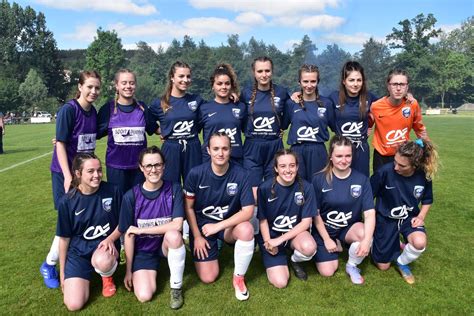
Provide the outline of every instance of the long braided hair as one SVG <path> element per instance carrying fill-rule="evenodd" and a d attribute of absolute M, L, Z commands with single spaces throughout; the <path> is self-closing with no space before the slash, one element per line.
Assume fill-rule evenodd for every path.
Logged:
<path fill-rule="evenodd" d="M 172 78 L 174 77 L 177 68 L 186 68 L 190 70 L 191 72 L 191 67 L 186 63 L 181 61 L 177 61 L 172 64 L 168 73 L 168 80 L 164 94 L 161 97 L 160 103 L 163 111 L 165 113 L 172 108 L 170 104 L 170 99 L 173 86 L 173 83 Z"/>
<path fill-rule="evenodd" d="M 271 198 L 275 198 L 276 196 L 275 186 L 277 182 L 277 180 L 278 174 L 276 170 L 278 165 L 278 161 L 280 157 L 286 155 L 290 155 L 294 157 L 296 165 L 298 166 L 299 165 L 299 161 L 297 156 L 295 152 L 290 149 L 287 149 L 283 148 L 276 152 L 275 156 L 274 157 L 274 167 L 273 169 L 274 175 L 271 187 Z M 303 196 L 303 205 L 304 203 L 304 189 L 303 180 L 297 172 L 295 180 L 299 183 L 298 184 L 299 189 Z"/>
<path fill-rule="evenodd" d="M 254 106 L 258 87 L 258 83 L 255 77 L 254 78 L 254 82 L 252 90 L 252 93 L 249 102 L 250 107 L 249 111 L 251 119 L 253 120 Z M 275 115 L 279 125 L 281 125 L 280 118 L 276 110 L 275 103 L 275 92 L 273 84 L 273 83 L 270 79 L 270 84 L 271 104 L 272 110 Z M 251 66 L 252 67 L 253 75 L 254 75 L 255 70 L 255 66 L 257 62 L 270 62 L 272 74 L 273 72 L 273 62 L 271 58 L 266 56 L 262 56 L 254 59 Z"/>
<path fill-rule="evenodd" d="M 360 73 L 362 77 L 362 85 L 361 89 L 359 93 L 359 117 L 364 119 L 367 115 L 367 107 L 368 91 L 364 69 L 361 64 L 356 61 L 347 61 L 343 66 L 341 73 L 340 83 L 339 90 L 339 100 L 340 110 L 342 111 L 344 110 L 344 106 L 346 102 L 347 94 L 346 88 L 343 83 L 347 78 L 350 74 L 350 73 L 355 71 Z"/>
<path fill-rule="evenodd" d="M 298 76 L 301 89 L 300 88 L 299 103 L 300 107 L 304 110 L 306 110 L 304 103 L 303 95 L 304 95 L 303 87 L 301 85 L 301 81 L 302 73 L 316 73 L 317 79 L 317 84 L 319 84 L 320 80 L 320 73 L 319 69 L 316 65 L 310 64 L 303 64 L 298 71 Z M 316 84 L 315 95 L 316 93 L 316 101 L 318 105 L 318 107 L 324 107 L 324 105 L 320 98 L 318 87 Z"/>

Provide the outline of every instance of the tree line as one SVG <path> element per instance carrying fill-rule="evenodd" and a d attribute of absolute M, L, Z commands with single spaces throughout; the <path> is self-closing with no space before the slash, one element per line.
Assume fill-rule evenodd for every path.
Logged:
<path fill-rule="evenodd" d="M 209 78 L 216 65 L 221 62 L 230 62 L 238 74 L 240 87 L 252 84 L 251 65 L 254 58 L 268 55 L 274 62 L 274 81 L 293 90 L 297 89 L 297 71 L 304 62 L 319 66 L 321 79 L 319 86 L 320 94 L 325 95 L 339 88 L 340 71 L 346 60 L 357 60 L 364 66 L 369 88 L 374 94 L 381 96 L 385 94 L 385 79 L 389 70 L 395 67 L 406 69 L 411 76 L 410 90 L 423 106 L 456 107 L 465 103 L 474 103 L 474 17 L 467 18 L 460 27 L 447 34 L 436 28 L 436 18 L 431 14 L 420 14 L 413 18 L 400 21 L 386 37 L 387 45 L 370 38 L 357 53 L 351 54 L 335 44 L 320 48 L 306 35 L 288 51 L 282 52 L 274 45 L 252 38 L 247 42 L 240 42 L 238 34 L 228 35 L 226 42 L 217 47 L 210 47 L 202 40 L 196 43 L 190 36 L 185 36 L 180 40 L 174 39 L 168 48 L 159 47 L 156 52 L 145 41 L 138 42 L 136 50 L 124 50 L 120 39 L 115 31 L 107 31 L 99 28 L 93 42 L 84 50 L 59 50 L 52 32 L 47 29 L 45 15 L 27 6 L 23 8 L 17 4 L 2 0 L 0 10 L 0 49 L 2 53 L 0 63 L 0 111 L 30 112 L 41 109 L 54 113 L 65 100 L 72 98 L 76 89 L 79 72 L 85 69 L 96 69 L 103 78 L 102 96 L 97 103 L 98 107 L 114 96 L 113 79 L 115 72 L 121 68 L 129 68 L 137 74 L 137 98 L 148 103 L 162 94 L 166 86 L 169 67 L 178 59 L 191 65 L 193 84 L 191 90 L 208 99 L 212 97 Z"/>

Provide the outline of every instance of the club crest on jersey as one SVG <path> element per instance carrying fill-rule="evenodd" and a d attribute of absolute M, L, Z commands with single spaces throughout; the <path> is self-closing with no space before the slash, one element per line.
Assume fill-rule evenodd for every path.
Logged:
<path fill-rule="evenodd" d="M 274 104 L 277 109 L 280 105 L 280 101 L 281 101 L 280 97 L 276 97 L 275 95 L 274 100 Z"/>
<path fill-rule="evenodd" d="M 410 111 L 411 113 L 410 107 L 405 107 L 403 108 L 402 109 L 402 114 L 405 118 L 409 118 L 410 116 Z"/>
<path fill-rule="evenodd" d="M 296 205 L 300 206 L 304 204 L 304 196 L 302 192 L 295 192 L 294 201 L 296 204 Z"/>
<path fill-rule="evenodd" d="M 361 185 L 351 185 L 350 192 L 351 192 L 351 196 L 355 198 L 357 198 L 361 195 L 361 191 L 362 191 Z"/>
<path fill-rule="evenodd" d="M 111 210 L 112 202 L 112 198 L 106 198 L 102 199 L 102 207 L 104 211 L 110 212 Z"/>
<path fill-rule="evenodd" d="M 241 110 L 237 108 L 232 108 L 232 112 L 233 116 L 237 119 L 239 119 Z"/>
<path fill-rule="evenodd" d="M 197 107 L 197 101 L 190 101 L 192 102 L 188 102 L 188 107 L 191 111 L 195 112 L 193 111 L 196 111 Z"/>
<path fill-rule="evenodd" d="M 324 118 L 326 112 L 326 108 L 322 107 L 318 107 L 318 115 L 320 118 Z"/>
<path fill-rule="evenodd" d="M 418 185 L 414 186 L 414 188 L 413 193 L 415 198 L 418 199 L 423 195 L 424 190 L 424 186 L 421 186 Z"/>
<path fill-rule="evenodd" d="M 227 186 L 226 190 L 229 196 L 233 196 L 237 194 L 238 188 L 238 187 L 237 183 L 228 183 Z"/>

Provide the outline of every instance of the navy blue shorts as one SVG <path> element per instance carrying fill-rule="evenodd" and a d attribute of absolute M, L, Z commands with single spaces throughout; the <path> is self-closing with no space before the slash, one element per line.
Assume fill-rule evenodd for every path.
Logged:
<path fill-rule="evenodd" d="M 311 182 L 314 175 L 316 173 L 323 169 L 327 163 L 328 154 L 324 143 L 312 143 L 308 142 L 306 143 L 291 145 L 291 149 L 297 154 L 299 163 L 298 170 L 299 175 L 304 179 Z"/>
<path fill-rule="evenodd" d="M 202 164 L 201 145 L 198 137 L 187 140 L 166 140 L 163 144 L 161 148 L 165 158 L 167 165 L 165 168 L 163 178 L 167 180 L 179 183 L 182 183 L 191 169 L 196 166 Z"/>
<path fill-rule="evenodd" d="M 362 140 L 357 142 L 353 142 L 353 155 L 352 159 L 351 168 L 355 169 L 368 177 L 370 176 L 370 172 L 369 168 L 370 162 L 370 149 L 367 140 Z"/>
<path fill-rule="evenodd" d="M 58 207 L 60 198 L 64 195 L 65 195 L 64 186 L 64 177 L 62 173 L 58 172 L 53 172 L 52 170 L 51 174 L 52 180 L 52 191 L 53 197 L 54 207 L 57 211 Z"/>
<path fill-rule="evenodd" d="M 210 247 L 210 249 L 208 249 L 208 257 L 204 259 L 200 259 L 195 255 L 194 250 L 194 238 L 192 233 L 190 229 L 190 237 L 189 241 L 190 243 L 190 247 L 194 263 L 195 262 L 205 262 L 210 261 L 217 260 L 219 255 L 218 243 L 218 239 L 222 240 L 224 242 L 224 230 L 221 231 L 216 234 L 207 237 L 203 236 L 208 242 Z"/>
<path fill-rule="evenodd" d="M 273 163 L 276 152 L 283 148 L 283 141 L 279 138 L 273 140 L 259 139 L 249 139 L 246 139 L 244 145 L 243 167 L 249 171 L 249 182 L 252 187 L 256 187 L 261 184 L 265 180 L 271 178 L 273 175 Z"/>
<path fill-rule="evenodd" d="M 107 182 L 116 185 L 122 193 L 126 192 L 134 186 L 134 185 L 143 183 L 145 181 L 145 177 L 139 168 L 135 169 L 119 169 L 107 166 L 106 168 L 107 172 Z"/>
<path fill-rule="evenodd" d="M 385 217 L 377 213 L 376 220 L 376 224 L 372 249 L 372 259 L 377 263 L 389 263 L 397 259 L 401 253 L 400 248 L 400 234 L 402 235 L 405 241 L 407 241 L 410 234 L 414 232 L 422 232 L 426 234 L 426 231 L 424 226 L 413 228 L 411 225 L 411 221 L 412 217 L 403 220 L 399 220 Z"/>
<path fill-rule="evenodd" d="M 91 277 L 91 273 L 95 271 L 91 263 L 92 256 L 79 256 L 73 253 L 69 252 L 68 253 L 66 258 L 66 262 L 64 272 L 64 278 L 66 279 L 75 277 L 84 279 L 90 281 Z"/>
<path fill-rule="evenodd" d="M 312 235 L 317 245 L 317 252 L 313 258 L 316 263 L 320 262 L 324 262 L 338 260 L 339 256 L 339 252 L 329 253 L 326 248 L 323 240 L 315 228 L 312 231 Z M 336 239 L 340 241 L 342 245 L 346 245 L 345 239 L 348 232 L 353 224 L 337 231 L 331 230 L 326 227 L 328 231 L 329 235 L 334 242 L 336 242 Z"/>
<path fill-rule="evenodd" d="M 259 233 L 256 239 L 258 243 L 260 251 L 262 255 L 263 262 L 265 269 L 267 269 L 276 266 L 287 266 L 288 262 L 288 253 L 292 252 L 290 245 L 292 241 L 287 241 L 287 242 L 278 246 L 278 253 L 275 255 L 270 254 L 265 248 L 263 238 Z"/>
<path fill-rule="evenodd" d="M 133 261 L 132 266 L 132 272 L 135 272 L 139 270 L 153 270 L 158 271 L 160 265 L 160 261 L 162 258 L 166 258 L 162 251 L 161 245 L 156 252 L 150 252 L 138 251 L 134 253 Z"/>

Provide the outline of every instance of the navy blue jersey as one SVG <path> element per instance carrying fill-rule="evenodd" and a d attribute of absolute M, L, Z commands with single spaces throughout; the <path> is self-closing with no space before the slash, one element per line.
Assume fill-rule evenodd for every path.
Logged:
<path fill-rule="evenodd" d="M 340 179 L 333 175 L 331 185 L 327 182 L 325 174 L 321 172 L 314 176 L 312 182 L 316 195 L 320 214 L 329 232 L 336 232 L 349 226 L 356 222 L 361 222 L 363 212 L 374 208 L 372 192 L 368 177 L 357 171 L 352 169 L 350 176 L 344 179 Z"/>
<path fill-rule="evenodd" d="M 333 120 L 333 110 L 332 105 L 329 99 L 321 96 L 322 107 L 317 101 L 304 101 L 304 108 L 301 107 L 299 103 L 296 103 L 289 99 L 286 106 L 287 113 L 286 118 L 291 124 L 290 131 L 289 129 L 287 144 L 292 145 L 299 143 L 318 142 L 326 142 L 329 138 L 328 124 Z"/>
<path fill-rule="evenodd" d="M 254 205 L 254 200 L 251 187 L 248 181 L 248 174 L 246 170 L 239 166 L 231 163 L 225 175 L 221 176 L 215 175 L 211 167 L 211 163 L 209 162 L 192 168 L 185 181 L 184 190 L 187 198 L 194 198 L 194 209 L 196 216 L 198 226 L 201 227 L 208 223 L 215 223 L 227 219 L 246 206 Z"/>
<path fill-rule="evenodd" d="M 246 104 L 248 115 L 246 125 L 245 134 L 245 138 L 271 139 L 276 139 L 280 137 L 280 130 L 288 127 L 283 125 L 286 121 L 284 117 L 285 113 L 285 108 L 286 102 L 289 98 L 287 89 L 273 83 L 274 93 L 274 100 L 275 110 L 272 109 L 271 94 L 271 90 L 263 91 L 257 89 L 253 108 L 250 104 L 253 88 L 249 87 L 245 88 L 242 92 L 240 100 Z"/>
<path fill-rule="evenodd" d="M 231 154 L 232 157 L 241 158 L 243 154 L 242 145 L 242 132 L 244 128 L 244 123 L 246 116 L 246 109 L 244 104 L 240 102 L 238 103 L 232 103 L 220 104 L 213 100 L 202 105 L 199 110 L 199 122 L 203 129 L 203 147 L 207 147 L 210 135 L 216 132 L 225 132 L 230 137 L 232 149 Z"/>
<path fill-rule="evenodd" d="M 368 114 L 372 103 L 378 99 L 375 95 L 369 92 L 367 96 L 367 115 L 363 118 L 360 117 L 359 106 L 360 102 L 359 97 L 351 97 L 346 94 L 346 102 L 344 105 L 343 110 L 339 102 L 339 91 L 334 91 L 329 97 L 332 103 L 334 111 L 334 121 L 329 123 L 331 128 L 337 135 L 345 136 L 354 141 L 367 140 L 368 124 Z"/>
<path fill-rule="evenodd" d="M 164 139 L 187 139 L 197 137 L 200 130 L 198 118 L 199 108 L 205 102 L 199 95 L 191 94 L 186 94 L 181 98 L 170 96 L 169 103 L 171 107 L 165 113 L 162 108 L 160 99 L 155 99 L 150 106 L 151 115 L 154 120 L 159 122 L 161 133 Z"/>
<path fill-rule="evenodd" d="M 257 191 L 258 211 L 257 216 L 259 220 L 267 219 L 270 230 L 270 237 L 275 238 L 289 231 L 299 224 L 303 218 L 311 218 L 317 215 L 317 203 L 313 187 L 306 181 L 302 179 L 302 191 L 300 185 L 296 180 L 292 185 L 285 187 L 276 182 L 274 186 L 275 195 L 271 192 L 274 179 L 269 179 L 260 185 Z"/>
<path fill-rule="evenodd" d="M 96 193 L 89 195 L 85 195 L 77 191 L 73 194 L 69 193 L 63 196 L 59 202 L 56 235 L 60 237 L 70 238 L 70 242 L 68 252 L 80 256 L 90 256 L 96 249 L 100 242 L 113 233 L 117 226 L 119 221 L 119 215 L 122 197 L 117 188 L 113 185 L 103 182 Z"/>
<path fill-rule="evenodd" d="M 376 211 L 385 217 L 389 217 L 395 219 L 405 219 L 408 217 L 416 217 L 420 211 L 419 204 L 425 205 L 429 205 L 433 203 L 432 182 L 427 180 L 423 171 L 416 171 L 412 176 L 408 177 L 402 176 L 395 172 L 393 163 L 388 163 L 381 167 L 371 178 L 371 183 L 373 192 L 376 199 Z"/>

